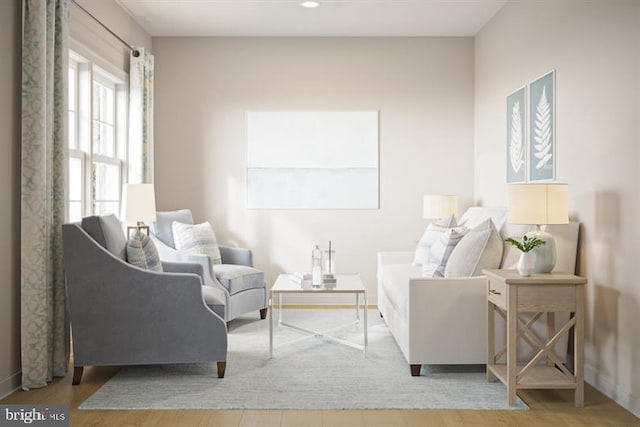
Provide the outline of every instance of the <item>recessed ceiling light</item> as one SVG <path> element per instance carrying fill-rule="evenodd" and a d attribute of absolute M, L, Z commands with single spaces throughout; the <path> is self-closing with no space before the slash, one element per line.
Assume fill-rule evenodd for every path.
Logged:
<path fill-rule="evenodd" d="M 320 4 L 319 2 L 315 1 L 303 1 L 300 5 L 306 8 L 314 8 L 319 6 Z"/>

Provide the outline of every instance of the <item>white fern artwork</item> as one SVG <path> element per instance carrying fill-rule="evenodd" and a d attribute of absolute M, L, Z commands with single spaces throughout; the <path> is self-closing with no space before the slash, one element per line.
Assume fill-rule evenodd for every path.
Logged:
<path fill-rule="evenodd" d="M 533 156 L 538 160 L 534 167 L 537 169 L 543 169 L 550 166 L 550 162 L 553 155 L 552 146 L 553 142 L 552 137 L 551 106 L 547 99 L 546 92 L 546 87 L 543 87 L 542 94 L 536 108 L 534 144 L 533 145 L 534 149 Z"/>
<path fill-rule="evenodd" d="M 520 102 L 514 102 L 512 109 L 512 116 L 510 134 L 510 142 L 509 149 L 511 166 L 515 174 L 518 174 L 520 170 L 524 165 L 525 161 L 524 157 L 523 130 L 523 124 L 521 118 Z"/>

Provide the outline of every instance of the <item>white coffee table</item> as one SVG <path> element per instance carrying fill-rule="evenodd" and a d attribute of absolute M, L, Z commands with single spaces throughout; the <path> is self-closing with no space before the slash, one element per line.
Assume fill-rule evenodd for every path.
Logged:
<path fill-rule="evenodd" d="M 269 336 L 270 356 L 273 357 L 274 343 L 274 326 L 275 320 L 274 311 L 277 296 L 278 318 L 278 325 L 291 328 L 310 335 L 306 337 L 319 336 L 331 341 L 362 350 L 365 356 L 368 343 L 367 330 L 367 313 L 368 307 L 366 290 L 358 274 L 346 274 L 336 275 L 337 283 L 336 287 L 319 288 L 303 287 L 299 284 L 291 280 L 291 274 L 280 274 L 270 291 L 269 306 Z M 282 321 L 283 306 L 282 302 L 284 294 L 293 294 L 318 295 L 327 293 L 338 294 L 355 294 L 355 321 L 351 323 L 323 331 L 314 330 Z M 328 333 L 354 324 L 359 325 L 360 317 L 361 296 L 362 296 L 363 318 L 363 345 L 339 338 Z"/>

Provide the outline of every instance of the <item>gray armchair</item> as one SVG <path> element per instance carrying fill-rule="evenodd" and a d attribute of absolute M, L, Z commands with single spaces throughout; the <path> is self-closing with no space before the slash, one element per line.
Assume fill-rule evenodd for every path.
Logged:
<path fill-rule="evenodd" d="M 73 385 L 80 383 L 85 365 L 121 365 L 217 362 L 218 378 L 224 378 L 227 352 L 227 332 L 224 320 L 206 305 L 202 284 L 203 268 L 197 264 L 163 263 L 163 273 L 141 269 L 126 262 L 126 240 L 119 221 L 114 215 L 84 218 L 81 224 L 66 224 L 62 225 L 66 283 L 67 303 L 72 329 L 74 360 Z"/>
<path fill-rule="evenodd" d="M 173 237 L 172 226 L 174 221 L 186 224 L 194 224 L 191 210 L 186 209 L 177 211 L 157 212 L 151 236 L 163 261 L 199 263 L 204 271 L 204 283 L 209 292 L 216 293 L 224 303 L 224 318 L 227 322 L 239 316 L 252 311 L 259 311 L 260 319 L 265 319 L 267 312 L 267 296 L 266 285 L 263 272 L 253 268 L 251 250 L 243 248 L 234 248 L 219 246 L 222 260 L 222 264 L 213 264 L 207 255 L 185 253 L 176 250 Z"/>

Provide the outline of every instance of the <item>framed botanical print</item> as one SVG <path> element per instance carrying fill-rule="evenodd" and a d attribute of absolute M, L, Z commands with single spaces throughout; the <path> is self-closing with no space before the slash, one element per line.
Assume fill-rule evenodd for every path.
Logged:
<path fill-rule="evenodd" d="M 533 81 L 529 86 L 529 117 L 530 121 L 529 132 L 529 181 L 536 181 L 555 180 L 555 69 Z"/>
<path fill-rule="evenodd" d="M 507 157 L 506 161 L 507 167 L 507 183 L 516 183 L 526 181 L 527 152 L 526 137 L 526 87 L 523 87 L 507 96 L 507 127 L 506 131 L 507 137 L 507 144 L 506 149 Z"/>

